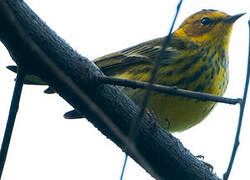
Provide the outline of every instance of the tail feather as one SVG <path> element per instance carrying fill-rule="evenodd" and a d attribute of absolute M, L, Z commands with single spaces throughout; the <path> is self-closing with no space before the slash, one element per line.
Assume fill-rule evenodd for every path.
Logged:
<path fill-rule="evenodd" d="M 27 74 L 25 75 L 24 84 L 33 85 L 47 85 L 47 83 L 37 76 L 35 75 L 29 74 Z M 13 72 L 16 73 L 17 73 L 17 66 L 11 65 L 12 66 L 7 66 L 7 70 L 8 69 Z"/>

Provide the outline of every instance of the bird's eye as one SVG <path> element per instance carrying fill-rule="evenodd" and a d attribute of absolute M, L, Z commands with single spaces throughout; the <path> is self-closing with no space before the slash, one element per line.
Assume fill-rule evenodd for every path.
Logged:
<path fill-rule="evenodd" d="M 212 23 L 212 20 L 210 18 L 206 17 L 205 17 L 201 19 L 201 23 L 204 25 L 208 25 Z"/>

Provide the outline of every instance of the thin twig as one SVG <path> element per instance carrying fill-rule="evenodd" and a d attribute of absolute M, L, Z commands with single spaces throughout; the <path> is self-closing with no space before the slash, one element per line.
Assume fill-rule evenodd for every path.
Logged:
<path fill-rule="evenodd" d="M 155 64 L 152 70 L 151 75 L 148 86 L 147 85 L 146 92 L 144 98 L 142 102 L 141 108 L 135 121 L 133 121 L 128 134 L 128 138 L 130 139 L 133 144 L 135 140 L 137 136 L 137 134 L 136 136 L 137 131 L 136 127 L 138 127 L 137 124 L 139 124 L 144 114 L 146 108 L 148 104 L 148 100 L 149 100 L 152 88 L 152 84 L 154 83 L 158 69 L 160 65 L 160 60 L 163 55 L 168 43 L 169 43 L 170 37 L 171 34 L 177 17 L 182 1 L 183 0 L 180 0 L 179 4 L 177 6 L 177 10 L 170 29 L 168 35 L 166 36 L 162 45 L 162 48 L 159 54 L 155 60 Z M 125 149 L 126 151 L 126 147 L 125 145 Z M 127 153 L 126 156 L 127 158 Z M 122 172 L 123 174 L 123 171 Z"/>
<path fill-rule="evenodd" d="M 241 103 L 242 99 L 240 98 L 235 98 L 237 99 L 232 98 L 228 98 L 215 95 L 206 93 L 192 91 L 178 88 L 174 86 L 169 86 L 157 84 L 152 84 L 151 89 L 151 90 L 156 91 L 161 93 L 170 94 L 174 95 L 187 97 L 201 100 L 202 101 L 210 101 L 236 105 L 235 104 Z M 101 76 L 103 77 L 98 77 L 98 81 L 102 83 L 115 85 L 127 87 L 136 88 L 147 89 L 149 85 L 149 83 L 147 82 L 143 82 L 132 80 L 123 79 L 110 77 L 106 76 Z"/>
<path fill-rule="evenodd" d="M 14 90 L 13 94 L 8 118 L 4 135 L 1 147 L 0 154 L 0 180 L 2 175 L 2 174 L 6 159 L 10 142 L 14 126 L 15 120 L 19 106 L 20 99 L 25 75 L 20 69 L 18 69 L 16 81 Z"/>
<path fill-rule="evenodd" d="M 128 157 L 128 156 L 125 152 L 125 159 L 123 165 L 122 172 L 121 173 L 120 180 L 124 179 L 123 178 L 123 177 L 125 170 L 126 165 Z"/>
<path fill-rule="evenodd" d="M 164 52 L 170 40 L 170 36 L 172 32 L 174 25 L 180 9 L 182 2 L 182 0 L 180 0 L 177 6 L 176 13 L 172 22 L 168 35 L 166 36 L 162 45 L 161 52 L 160 50 L 159 54 L 155 60 L 155 63 L 151 73 L 151 77 L 150 78 L 148 87 L 147 87 L 145 95 L 141 105 L 141 109 L 136 120 L 135 120 L 131 126 L 128 136 L 132 141 L 133 143 L 136 138 L 136 127 L 138 127 L 137 124 L 139 124 L 141 120 L 145 110 L 148 104 L 148 102 L 151 92 L 153 82 L 154 83 L 158 69 L 160 65 L 160 60 L 164 54 Z"/>
<path fill-rule="evenodd" d="M 248 21 L 249 27 L 249 42 L 248 59 L 247 72 L 245 85 L 243 97 L 242 103 L 240 103 L 240 111 L 238 123 L 237 130 L 236 132 L 234 144 L 230 160 L 227 170 L 224 174 L 223 176 L 223 180 L 227 180 L 230 174 L 234 161 L 236 154 L 238 148 L 240 143 L 239 138 L 241 130 L 243 116 L 246 102 L 248 89 L 250 76 L 250 20 Z"/>
<path fill-rule="evenodd" d="M 170 29 L 168 35 L 166 36 L 162 45 L 162 48 L 159 54 L 155 60 L 155 64 L 152 70 L 151 75 L 149 82 L 149 84 L 147 87 L 145 95 L 142 103 L 141 108 L 135 121 L 133 121 L 133 122 L 128 133 L 128 137 L 131 141 L 133 144 L 137 136 L 136 134 L 137 132 L 137 128 L 135 127 L 139 127 L 136 125 L 139 124 L 144 114 L 146 108 L 148 104 L 148 101 L 150 97 L 152 86 L 153 82 L 154 83 L 158 69 L 160 65 L 160 60 L 163 55 L 168 43 L 169 43 L 170 37 L 180 8 L 182 3 L 182 0 L 180 0 L 179 4 L 177 6 L 177 10 Z M 122 174 L 121 178 L 123 176 L 123 172 L 122 170 Z M 126 145 L 125 147 L 125 153 L 126 151 Z M 125 161 L 124 164 L 126 165 Z M 127 153 L 126 156 L 127 158 Z"/>
<path fill-rule="evenodd" d="M 154 83 L 158 69 L 160 65 L 160 60 L 163 55 L 168 43 L 169 43 L 171 34 L 180 8 L 182 3 L 182 0 L 180 0 L 179 4 L 177 6 L 177 10 L 170 29 L 168 35 L 166 36 L 162 45 L 162 48 L 159 54 L 155 60 L 155 64 L 152 70 L 151 75 L 149 82 L 149 84 L 147 87 L 147 89 L 144 98 L 142 102 L 141 108 L 135 121 L 134 120 L 130 128 L 128 135 L 129 141 L 130 139 L 133 144 L 137 136 L 137 128 L 135 127 L 139 127 L 136 125 L 139 124 L 144 114 L 146 108 L 148 104 L 148 101 L 150 97 L 152 86 L 153 82 Z M 126 151 L 126 147 L 125 145 L 125 149 Z M 127 154 L 126 155 L 127 157 Z"/>

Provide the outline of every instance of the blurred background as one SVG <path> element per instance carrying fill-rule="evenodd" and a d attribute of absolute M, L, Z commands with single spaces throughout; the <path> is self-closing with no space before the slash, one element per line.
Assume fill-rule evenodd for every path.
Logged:
<path fill-rule="evenodd" d="M 49 95 L 42 93 L 46 86 L 24 86 L 13 135 L 2 179 L 7 180 L 23 179 L 30 180 L 58 179 L 62 180 L 103 179 L 119 179 L 125 155 L 116 145 L 104 136 L 91 124 L 85 119 L 67 120 L 62 117 L 65 112 L 73 108 L 57 95 Z M 89 0 L 81 1 L 73 0 L 69 1 L 27 0 L 25 2 L 54 30 L 81 54 L 92 60 L 98 57 L 123 49 L 154 38 L 165 36 L 168 32 L 175 12 L 178 1 L 170 1 L 160 0 L 156 1 L 130 0 L 123 1 L 115 0 Z M 200 124 L 184 132 L 173 134 L 195 155 L 204 155 L 205 161 L 213 165 L 216 174 L 221 178 L 226 169 L 230 158 L 238 120 L 239 105 L 218 104 L 209 116 Z M 245 79 L 248 52 L 248 24 L 249 14 L 246 14 L 237 21 L 234 26 L 229 49 L 230 65 L 230 80 L 225 96 L 234 98 L 242 97 Z M 202 9 L 216 9 L 232 15 L 245 12 L 250 13 L 250 4 L 248 0 L 226 1 L 211 0 L 207 1 L 194 0 L 190 1 L 184 0 L 175 26 L 175 30 L 186 17 Z M 7 118 L 14 85 L 15 74 L 9 71 L 4 67 L 14 64 L 4 46 L 0 43 L 0 79 L 1 85 L 0 102 L 0 137 L 2 138 Z M 240 144 L 230 178 L 231 180 L 250 179 L 249 169 L 250 135 L 250 104 L 248 99 L 246 106 L 242 130 L 240 138 Z M 123 180 L 149 180 L 154 179 L 129 157 Z"/>

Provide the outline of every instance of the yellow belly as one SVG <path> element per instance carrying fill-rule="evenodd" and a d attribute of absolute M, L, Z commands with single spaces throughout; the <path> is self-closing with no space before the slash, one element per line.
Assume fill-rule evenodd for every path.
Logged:
<path fill-rule="evenodd" d="M 211 110 L 215 104 L 216 103 L 208 102 L 204 102 L 193 99 L 177 96 L 168 95 L 162 94 L 156 94 L 156 93 L 152 96 L 151 97 L 150 102 L 150 106 L 158 116 L 160 120 L 159 121 L 160 125 L 165 129 L 170 132 L 182 131 L 187 129 L 197 124 L 203 120 L 208 114 Z"/>
<path fill-rule="evenodd" d="M 215 104 L 215 103 L 207 101 L 206 102 L 184 97 L 164 94 L 162 93 L 152 92 L 149 102 L 149 108 L 152 109 L 155 114 L 159 120 L 159 124 L 165 129 L 170 132 L 182 131 L 187 129 L 197 124 L 203 120 L 208 114 L 211 110 Z M 125 88 L 124 91 L 127 95 L 139 105 L 143 98 L 145 94 L 144 90 L 133 89 Z"/>
<path fill-rule="evenodd" d="M 208 114 L 212 109 L 216 103 L 209 101 L 202 101 L 195 99 L 172 95 L 160 93 L 153 91 L 151 95 L 149 103 L 149 108 L 153 110 L 153 111 L 159 119 L 160 125 L 165 129 L 170 132 L 182 131 L 187 129 L 201 122 Z M 187 85 L 180 85 L 179 88 L 185 88 L 183 89 L 193 90 L 200 85 L 205 82 L 205 88 L 201 91 L 204 92 L 219 95 L 223 94 L 227 86 L 228 72 L 222 69 L 218 73 L 214 73 L 212 80 L 207 80 L 205 74 L 200 76 L 196 81 L 192 82 Z M 140 105 L 145 94 L 145 90 L 140 89 L 122 88 L 123 90 L 135 103 Z M 123 73 L 115 76 L 119 78 L 132 79 L 142 81 L 148 81 L 150 74 L 148 73 L 141 76 L 138 74 L 135 76 L 130 73 Z M 160 84 L 169 84 L 166 82 L 157 82 Z M 212 72 L 208 71 L 206 72 L 210 74 Z"/>

